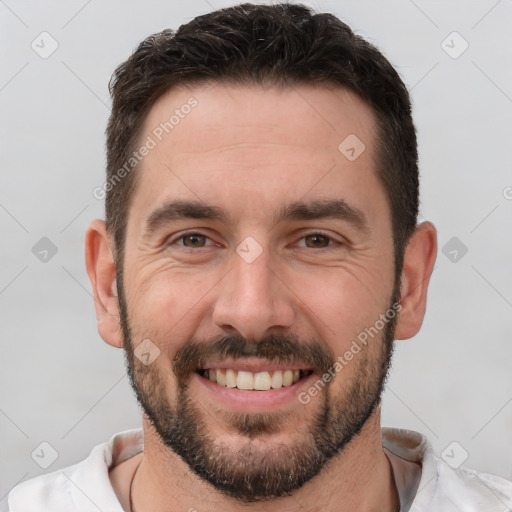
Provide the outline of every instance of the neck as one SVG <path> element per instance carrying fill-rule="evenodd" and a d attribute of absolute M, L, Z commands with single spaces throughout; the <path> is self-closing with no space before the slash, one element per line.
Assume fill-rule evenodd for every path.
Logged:
<path fill-rule="evenodd" d="M 342 512 L 395 512 L 399 510 L 399 501 L 391 467 L 382 447 L 380 425 L 380 412 L 378 408 L 364 426 L 359 436 L 352 440 L 339 455 L 330 460 L 318 475 L 291 496 L 255 503 L 243 504 L 220 493 L 194 474 L 183 460 L 165 447 L 149 422 L 144 417 L 144 454 L 132 486 L 133 512 L 148 510 L 159 512 L 167 511 L 170 503 L 177 509 L 190 510 L 195 508 L 203 512 L 222 510 L 226 512 L 239 511 L 255 512 L 268 511 L 270 506 L 283 512 L 297 512 L 305 510 L 312 512 L 331 510 Z"/>

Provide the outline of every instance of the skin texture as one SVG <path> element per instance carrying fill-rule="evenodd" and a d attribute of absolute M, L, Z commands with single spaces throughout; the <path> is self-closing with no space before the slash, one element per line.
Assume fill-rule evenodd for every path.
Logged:
<path fill-rule="evenodd" d="M 123 286 L 133 348 L 149 337 L 161 354 L 148 368 L 135 360 L 135 379 L 142 388 L 158 384 L 158 396 L 172 409 L 178 408 L 178 380 L 172 365 L 179 350 L 192 340 L 211 341 L 228 335 L 257 341 L 273 334 L 294 337 L 300 344 L 317 339 L 328 353 L 341 357 L 361 332 L 373 325 L 391 306 L 395 275 L 390 214 L 386 194 L 375 172 L 374 136 L 375 118 L 371 108 L 354 94 L 338 87 L 303 85 L 285 89 L 217 84 L 209 87 L 170 90 L 154 104 L 145 122 L 141 141 L 193 96 L 199 103 L 144 159 L 128 219 Z M 359 434 L 314 477 L 291 495 L 264 502 L 244 503 L 217 492 L 166 445 L 145 414 L 143 418 L 145 448 L 133 487 L 134 510 L 165 510 L 168 503 L 176 504 L 177 510 L 283 510 L 397 510 L 397 498 L 388 461 L 381 444 L 379 406 L 371 414 Z M 230 420 L 236 412 L 203 388 L 196 375 L 189 377 L 187 394 L 197 407 L 198 417 L 215 446 L 222 446 L 222 456 L 235 467 L 253 467 L 263 454 L 271 464 L 273 455 L 309 442 L 308 433 L 326 398 L 343 409 L 351 396 L 347 391 L 362 380 L 369 382 L 382 365 L 384 333 L 380 332 L 306 407 L 296 399 L 272 411 L 283 420 L 277 431 L 250 438 L 237 432 Z M 436 232 L 429 222 L 418 226 L 407 248 L 401 282 L 401 308 L 394 335 L 398 339 L 410 338 L 419 331 L 425 311 L 427 287 L 436 256 Z M 111 243 L 102 220 L 92 221 L 86 233 L 86 266 L 93 287 L 100 335 L 109 345 L 124 346 Z M 332 218 L 275 221 L 278 211 L 290 202 L 341 199 L 365 216 L 365 229 L 358 223 Z M 183 219 L 166 222 L 152 235 L 144 231 L 147 216 L 168 200 L 200 201 L 227 210 L 228 219 Z M 127 509 L 127 490 L 134 471 L 134 461 L 123 463 L 110 474 L 123 506 Z M 337 147 L 351 133 L 365 144 L 365 150 L 352 162 Z M 250 235 L 263 251 L 252 263 L 245 262 L 235 248 Z M 198 247 L 184 247 L 185 232 L 205 235 Z M 318 232 L 329 238 L 313 238 Z"/>

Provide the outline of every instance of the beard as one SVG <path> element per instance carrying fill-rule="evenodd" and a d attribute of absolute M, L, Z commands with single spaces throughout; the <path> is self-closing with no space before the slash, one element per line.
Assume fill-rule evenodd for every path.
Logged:
<path fill-rule="evenodd" d="M 336 358 L 326 345 L 314 340 L 303 342 L 294 337 L 273 335 L 257 341 L 238 336 L 229 336 L 207 341 L 191 339 L 179 349 L 173 362 L 172 374 L 177 383 L 174 405 L 169 402 L 166 385 L 171 379 L 154 363 L 148 366 L 141 363 L 135 355 L 129 317 L 123 287 L 118 285 L 120 315 L 127 369 L 131 385 L 142 409 L 164 445 L 180 457 L 195 474 L 225 495 L 243 503 L 260 502 L 290 495 L 312 479 L 357 436 L 380 402 L 392 358 L 396 314 L 386 322 L 380 333 L 354 357 L 350 364 L 356 365 L 351 377 L 342 383 L 341 391 L 334 396 L 330 385 L 338 379 L 329 380 L 318 394 L 316 404 L 302 405 L 311 408 L 306 422 L 300 415 L 296 425 L 304 430 L 295 444 L 272 444 L 272 434 L 285 433 L 291 422 L 282 412 L 228 412 L 224 410 L 211 411 L 190 394 L 189 384 L 191 373 L 201 367 L 201 362 L 210 356 L 239 358 L 256 357 L 284 363 L 301 363 L 302 368 L 312 368 L 318 379 L 335 366 Z M 210 426 L 215 423 L 237 438 L 237 448 L 227 441 L 222 441 L 213 434 Z M 398 303 L 395 286 L 390 308 Z"/>

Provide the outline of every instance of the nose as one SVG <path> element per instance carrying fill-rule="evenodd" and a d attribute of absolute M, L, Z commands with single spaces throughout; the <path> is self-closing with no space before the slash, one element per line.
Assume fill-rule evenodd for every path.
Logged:
<path fill-rule="evenodd" d="M 216 326 L 225 331 L 232 334 L 234 330 L 247 339 L 257 340 L 277 330 L 287 330 L 293 325 L 295 312 L 293 305 L 293 295 L 286 280 L 285 276 L 281 274 L 275 265 L 271 268 L 271 261 L 265 250 L 255 261 L 248 263 L 236 253 L 233 257 L 233 268 L 221 281 L 213 311 L 213 321 Z"/>

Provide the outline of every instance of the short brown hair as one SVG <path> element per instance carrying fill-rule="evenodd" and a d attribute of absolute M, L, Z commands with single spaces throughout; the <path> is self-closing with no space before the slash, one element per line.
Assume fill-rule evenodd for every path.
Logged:
<path fill-rule="evenodd" d="M 305 6 L 296 4 L 258 5 L 247 3 L 213 12 L 195 18 L 175 31 L 168 29 L 146 38 L 131 56 L 116 69 L 109 84 L 113 105 L 107 128 L 107 183 L 112 180 L 136 148 L 145 118 L 154 102 L 173 86 L 217 82 L 291 86 L 295 84 L 330 82 L 353 91 L 370 104 L 377 116 L 377 173 L 385 189 L 390 207 L 394 241 L 396 279 L 400 277 L 406 244 L 416 225 L 419 199 L 417 144 L 408 91 L 394 68 L 377 48 L 353 33 L 349 27 L 332 14 L 317 14 Z M 119 276 L 122 270 L 128 211 L 135 188 L 137 173 L 135 168 L 107 190 L 105 206 L 107 231 L 114 241 L 114 255 Z"/>

